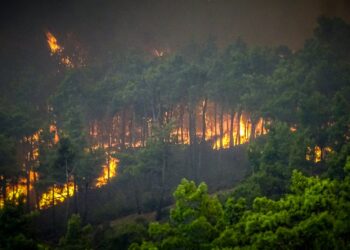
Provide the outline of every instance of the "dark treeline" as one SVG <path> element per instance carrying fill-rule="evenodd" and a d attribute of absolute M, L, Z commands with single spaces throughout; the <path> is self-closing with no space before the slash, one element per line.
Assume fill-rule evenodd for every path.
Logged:
<path fill-rule="evenodd" d="M 283 46 L 275 48 L 248 46 L 240 38 L 224 49 L 218 50 L 213 38 L 202 44 L 190 44 L 179 51 L 157 50 L 151 55 L 135 50 L 122 51 L 95 61 L 91 59 L 74 67 L 66 68 L 58 54 L 51 57 L 56 67 L 46 66 L 44 73 L 33 65 L 28 65 L 18 72 L 4 72 L 4 82 L 1 86 L 0 158 L 2 202 L 11 197 L 11 190 L 23 186 L 24 202 L 19 197 L 18 206 L 9 200 L 1 211 L 1 225 L 18 228 L 26 227 L 31 217 L 24 214 L 42 208 L 52 207 L 41 214 L 51 214 L 45 220 L 55 228 L 56 218 L 69 218 L 72 213 L 80 214 L 69 219 L 67 235 L 59 242 L 60 248 L 75 249 L 127 247 L 132 243 L 134 248 L 176 249 L 181 246 L 187 249 L 221 248 L 234 246 L 264 248 L 276 246 L 289 249 L 322 247 L 316 240 L 322 239 L 330 250 L 337 245 L 341 249 L 347 247 L 349 197 L 341 191 L 348 190 L 348 178 L 344 167 L 349 153 L 350 125 L 350 26 L 340 19 L 320 18 L 313 36 L 300 51 L 294 52 Z M 183 181 L 175 193 L 176 207 L 171 211 L 169 224 L 153 224 L 146 230 L 146 222 L 136 222 L 119 231 L 109 227 L 82 228 L 80 224 L 91 220 L 87 212 L 98 213 L 91 197 L 104 189 L 106 207 L 116 206 L 120 197 L 132 200 L 129 212 L 157 211 L 157 219 L 164 218 L 164 207 L 171 204 L 170 193 L 181 177 L 212 182 L 215 189 L 231 187 L 226 180 L 233 180 L 226 154 L 224 148 L 230 148 L 247 142 L 250 165 L 247 169 L 249 176 L 231 194 L 223 195 L 221 202 L 207 195 L 205 186 Z M 9 249 L 23 245 L 35 247 L 33 230 L 22 228 L 0 237 L 0 246 Z M 107 182 L 111 181 L 110 162 L 113 158 L 119 158 L 118 177 L 109 185 L 96 191 L 96 179 L 101 175 L 103 163 L 108 166 Z M 20 225 L 13 226 L 9 220 L 11 213 L 16 213 Z M 60 200 L 57 195 L 64 197 L 65 205 L 54 208 Z M 46 206 L 41 206 L 43 193 L 48 195 Z M 304 176 L 293 168 L 307 175 L 319 175 L 327 179 Z M 102 220 L 118 217 L 116 213 Z M 213 153 L 211 148 L 222 149 Z"/>

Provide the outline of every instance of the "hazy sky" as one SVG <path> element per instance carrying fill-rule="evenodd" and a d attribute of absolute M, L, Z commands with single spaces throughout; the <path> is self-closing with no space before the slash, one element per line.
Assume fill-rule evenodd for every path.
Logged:
<path fill-rule="evenodd" d="M 113 49 L 113 45 L 119 45 L 140 46 L 146 49 L 153 47 L 168 47 L 174 49 L 192 40 L 203 41 L 211 34 L 216 37 L 220 45 L 225 45 L 239 37 L 251 44 L 268 45 L 277 45 L 284 44 L 294 49 L 300 48 L 306 38 L 310 37 L 315 26 L 317 17 L 323 14 L 330 16 L 339 16 L 350 22 L 350 0 L 344 0 L 139 0 L 56 0 L 52 1 L 46 0 L 19 1 L 15 0 L 0 9 L 0 43 L 2 51 L 8 47 L 24 47 L 41 43 L 45 45 L 44 31 L 49 30 L 55 34 L 62 40 L 67 39 L 69 34 L 89 47 L 99 49 Z"/>

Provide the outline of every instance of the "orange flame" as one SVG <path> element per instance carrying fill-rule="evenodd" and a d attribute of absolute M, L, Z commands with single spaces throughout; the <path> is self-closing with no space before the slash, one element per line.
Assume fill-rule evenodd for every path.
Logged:
<path fill-rule="evenodd" d="M 55 124 L 51 124 L 50 127 L 49 131 L 51 132 L 49 133 L 54 133 L 54 144 L 57 144 L 59 141 L 58 131 L 56 126 Z"/>
<path fill-rule="evenodd" d="M 324 159 L 326 155 L 334 151 L 332 149 L 331 147 L 325 147 L 322 149 L 317 145 L 312 149 L 311 147 L 307 147 L 306 151 L 306 155 L 305 157 L 307 161 L 312 161 L 316 163 L 320 162 Z"/>
<path fill-rule="evenodd" d="M 51 206 L 56 205 L 63 202 L 68 196 L 71 197 L 74 195 L 75 191 L 73 182 L 69 182 L 67 186 L 67 184 L 61 185 L 55 185 L 55 184 L 51 187 L 44 193 L 42 195 L 39 202 L 39 208 L 42 209 L 47 208 Z"/>
<path fill-rule="evenodd" d="M 109 165 L 107 165 L 103 166 L 103 170 L 101 175 L 97 178 L 96 182 L 95 187 L 101 187 L 107 184 L 110 178 L 115 177 L 117 173 L 117 169 L 118 163 L 119 162 L 116 158 L 110 157 L 109 160 Z"/>
<path fill-rule="evenodd" d="M 50 32 L 46 32 L 47 42 L 49 46 L 51 53 L 51 55 L 56 54 L 58 54 L 62 52 L 63 50 L 63 48 L 59 45 L 57 40 L 55 36 Z"/>
<path fill-rule="evenodd" d="M 60 63 L 64 65 L 69 68 L 74 68 L 74 65 L 70 57 L 65 55 L 63 55 L 64 48 L 60 45 L 59 44 L 55 36 L 50 32 L 46 32 L 47 42 L 49 46 L 51 54 L 51 56 L 55 55 L 55 54 L 59 55 L 60 59 Z"/>

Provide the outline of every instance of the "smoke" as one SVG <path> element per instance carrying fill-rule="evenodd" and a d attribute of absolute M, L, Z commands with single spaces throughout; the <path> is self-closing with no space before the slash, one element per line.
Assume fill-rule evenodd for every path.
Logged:
<path fill-rule="evenodd" d="M 95 0 L 50 0 L 19 1 L 15 0 L 0 10 L 0 45 L 4 51 L 8 51 L 8 47 L 19 47 L 28 46 L 32 51 L 32 46 L 45 47 L 44 31 L 49 30 L 53 32 L 63 41 L 68 33 L 73 33 L 88 50 L 97 53 L 107 53 L 122 47 L 136 47 L 148 50 L 159 47 L 174 50 L 192 41 L 199 42 L 205 41 L 209 36 L 214 36 L 221 47 L 240 37 L 250 44 L 265 45 L 286 45 L 293 49 L 301 48 L 305 39 L 311 36 L 316 24 L 317 17 L 323 14 L 330 16 L 338 16 L 350 21 L 350 5 L 348 0 L 206 0 Z"/>

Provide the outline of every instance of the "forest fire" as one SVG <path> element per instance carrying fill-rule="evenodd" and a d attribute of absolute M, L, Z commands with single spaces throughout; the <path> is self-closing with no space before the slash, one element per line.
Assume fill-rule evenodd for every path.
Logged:
<path fill-rule="evenodd" d="M 66 55 L 63 55 L 64 48 L 60 45 L 59 44 L 56 37 L 50 32 L 48 32 L 50 31 L 46 32 L 47 42 L 48 43 L 51 55 L 52 56 L 56 55 L 58 56 L 60 60 L 60 64 L 62 64 L 66 66 L 68 68 L 74 68 L 74 65 L 70 57 Z"/>
<path fill-rule="evenodd" d="M 57 128 L 55 124 L 51 124 L 49 129 L 50 133 L 54 133 L 54 137 L 53 140 L 54 144 L 57 144 L 59 141 L 59 137 Z"/>
<path fill-rule="evenodd" d="M 69 182 L 68 184 L 58 185 L 54 184 L 53 186 L 49 187 L 47 191 L 43 193 L 40 199 L 39 204 L 39 208 L 42 209 L 48 208 L 48 207 L 56 205 L 65 201 L 68 197 L 72 197 L 75 193 L 74 184 L 73 182 Z"/>
<path fill-rule="evenodd" d="M 167 54 L 169 54 L 169 49 L 153 49 L 152 52 L 153 56 L 158 57 L 162 57 L 166 55 Z"/>
<path fill-rule="evenodd" d="M 56 53 L 61 53 L 63 50 L 63 48 L 59 45 L 57 40 L 55 36 L 50 32 L 46 32 L 47 42 L 51 51 L 51 55 L 58 54 Z"/>
<path fill-rule="evenodd" d="M 305 157 L 307 161 L 313 161 L 314 163 L 318 163 L 322 161 L 327 155 L 328 154 L 333 152 L 332 148 L 327 146 L 328 147 L 321 148 L 321 147 L 317 145 L 313 148 L 309 147 L 307 147 L 306 151 L 306 155 Z"/>
<path fill-rule="evenodd" d="M 191 130 L 190 113 L 182 110 L 174 111 L 182 114 L 170 135 L 173 141 L 178 144 L 187 144 L 203 142 L 204 141 L 210 144 L 214 150 L 226 149 L 249 142 L 252 136 L 256 137 L 267 133 L 265 126 L 265 120 L 261 118 L 252 126 L 250 115 L 246 112 L 227 113 L 222 111 L 222 109 L 213 103 L 207 102 L 207 111 L 203 114 L 203 104 L 196 106 L 195 111 L 193 116 L 195 127 Z M 146 125 L 141 126 L 132 120 L 133 116 L 125 112 L 124 117 L 116 117 L 112 119 L 112 123 L 108 126 L 101 127 L 100 123 L 96 121 L 91 124 L 89 135 L 94 142 L 92 149 L 102 148 L 109 151 L 107 155 L 106 164 L 102 166 L 102 170 L 99 176 L 95 180 L 94 187 L 99 188 L 107 184 L 111 179 L 117 175 L 118 159 L 111 157 L 111 150 L 122 149 L 128 147 L 142 147 L 146 145 L 147 137 L 153 134 L 152 122 L 147 121 Z M 73 180 L 67 183 L 55 184 L 49 187 L 39 196 L 37 207 L 40 209 L 44 209 L 56 204 L 63 202 L 69 197 L 74 195 L 76 191 L 74 188 Z M 31 164 L 37 164 L 39 160 L 39 146 L 41 130 L 26 138 L 23 141 L 31 145 Z M 16 185 L 9 185 L 8 194 L 18 198 L 20 194 L 28 195 L 28 185 L 26 185 L 26 178 L 21 178 Z M 52 136 L 50 145 L 58 144 L 60 140 L 58 129 L 54 122 L 49 127 L 49 131 Z M 30 195 L 36 197 L 36 192 L 32 191 L 33 187 L 40 177 L 36 174 L 30 178 Z M 104 131 L 103 128 L 110 128 L 110 131 Z"/>
<path fill-rule="evenodd" d="M 102 174 L 97 178 L 96 182 L 95 187 L 99 188 L 105 185 L 109 182 L 110 178 L 115 177 L 117 173 L 118 160 L 116 158 L 110 157 L 109 158 L 109 164 L 104 165 L 103 168 Z"/>

